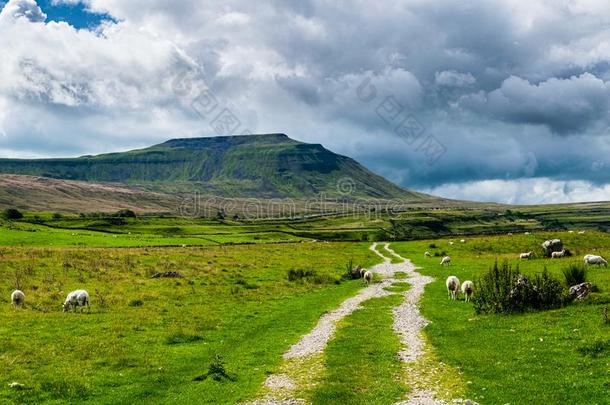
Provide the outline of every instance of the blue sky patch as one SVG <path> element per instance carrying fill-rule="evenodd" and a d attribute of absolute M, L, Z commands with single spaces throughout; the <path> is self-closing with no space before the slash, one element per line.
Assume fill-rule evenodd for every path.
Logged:
<path fill-rule="evenodd" d="M 37 3 L 44 13 L 47 14 L 47 21 L 63 21 L 68 23 L 78 29 L 92 29 L 96 27 L 104 20 L 115 20 L 107 14 L 103 14 L 93 13 L 87 10 L 85 5 L 81 3 L 73 4 L 52 4 L 52 0 L 38 0 Z"/>

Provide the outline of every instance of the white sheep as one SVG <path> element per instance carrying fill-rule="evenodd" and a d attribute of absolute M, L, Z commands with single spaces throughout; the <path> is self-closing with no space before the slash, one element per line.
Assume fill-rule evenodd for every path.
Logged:
<path fill-rule="evenodd" d="M 453 241 L 449 241 L 448 243 L 449 245 L 453 245 L 455 243 Z"/>
<path fill-rule="evenodd" d="M 578 234 L 585 234 L 585 231 L 583 230 L 581 231 L 579 231 Z"/>
<path fill-rule="evenodd" d="M 602 257 L 598 255 L 591 255 L 589 254 L 584 256 L 584 263 L 587 265 L 596 265 L 603 266 L 607 267 L 608 264 L 606 260 Z"/>
<path fill-rule="evenodd" d="M 373 273 L 370 271 L 366 271 L 364 274 L 363 278 L 365 283 L 370 284 L 372 281 L 373 277 Z"/>
<path fill-rule="evenodd" d="M 66 299 L 63 304 L 63 311 L 65 312 L 69 311 L 72 306 L 76 312 L 76 306 L 80 307 L 81 314 L 85 304 L 88 308 L 88 312 L 90 312 L 90 298 L 88 292 L 84 290 L 75 290 L 68 294 Z"/>
<path fill-rule="evenodd" d="M 529 235 L 532 233 L 529 232 L 525 232 L 524 235 Z"/>
<path fill-rule="evenodd" d="M 564 257 L 564 256 L 566 252 L 564 248 L 563 250 L 562 250 L 558 252 L 552 252 L 551 254 L 551 258 L 560 258 Z"/>
<path fill-rule="evenodd" d="M 442 265 L 450 265 L 451 259 L 449 256 L 444 256 L 446 257 L 443 257 L 440 263 Z"/>
<path fill-rule="evenodd" d="M 467 241 L 465 239 L 461 239 L 460 242 L 460 243 L 464 243 Z"/>
<path fill-rule="evenodd" d="M 364 278 L 365 273 L 366 275 L 367 270 L 364 268 L 360 268 L 360 277 Z"/>
<path fill-rule="evenodd" d="M 519 259 L 521 260 L 526 259 L 531 259 L 532 255 L 532 251 L 530 251 L 526 253 L 522 253 L 519 255 Z"/>
<path fill-rule="evenodd" d="M 430 258 L 428 257 L 432 257 L 431 256 L 430 252 L 426 251 L 424 254 L 424 256 Z"/>
<path fill-rule="evenodd" d="M 16 290 L 12 292 L 11 296 L 11 300 L 13 307 L 23 306 L 25 299 L 25 294 L 20 290 Z"/>
<path fill-rule="evenodd" d="M 467 280 L 463 282 L 461 286 L 461 290 L 465 297 L 465 302 L 469 302 L 474 290 L 474 284 L 471 280 Z"/>
<path fill-rule="evenodd" d="M 448 297 L 453 300 L 455 300 L 456 299 L 459 292 L 460 284 L 459 279 L 455 276 L 449 276 L 446 281 L 446 285 L 448 293 Z"/>

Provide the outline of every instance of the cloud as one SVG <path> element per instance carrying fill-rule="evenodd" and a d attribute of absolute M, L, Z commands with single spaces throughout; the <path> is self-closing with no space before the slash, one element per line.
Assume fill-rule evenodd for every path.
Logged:
<path fill-rule="evenodd" d="M 46 16 L 34 0 L 10 0 L 4 7 L 0 13 L 0 20 L 24 18 L 31 22 L 37 23 L 46 21 Z M 0 4 L 1 8 L 4 4 Z"/>
<path fill-rule="evenodd" d="M 472 74 L 468 73 L 462 73 L 451 70 L 449 71 L 436 72 L 435 77 L 435 83 L 440 86 L 451 87 L 464 87 L 472 85 L 476 83 L 476 78 Z"/>
<path fill-rule="evenodd" d="M 557 181 L 547 178 L 533 178 L 531 179 L 507 180 L 490 180 L 461 183 L 451 183 L 424 190 L 426 192 L 436 195 L 453 198 L 474 200 L 484 202 L 498 202 L 510 204 L 550 204 L 574 202 L 610 201 L 610 184 L 600 185 L 598 186 L 586 181 Z"/>
<path fill-rule="evenodd" d="M 606 121 L 608 117 L 608 107 L 610 95 L 610 84 L 589 73 L 585 73 L 579 76 L 573 76 L 567 79 L 550 78 L 538 84 L 533 84 L 521 78 L 512 76 L 503 81 L 501 87 L 486 94 L 482 92 L 472 95 L 464 96 L 461 101 L 462 105 L 476 111 L 504 121 L 520 124 L 546 125 L 554 132 L 559 134 L 576 133 L 585 133 L 589 126 L 599 121 Z"/>
<path fill-rule="evenodd" d="M 406 187 L 434 190 L 446 184 L 468 184 L 481 181 L 512 182 L 524 178 L 547 178 L 552 182 L 589 182 L 596 189 L 610 183 L 609 83 L 610 79 L 610 9 L 605 2 L 577 0 L 566 2 L 500 0 L 492 3 L 482 0 L 455 3 L 448 0 L 386 0 L 376 3 L 355 0 L 346 7 L 344 3 L 317 0 L 252 2 L 243 0 L 180 1 L 154 0 L 52 0 L 59 4 L 82 3 L 87 10 L 110 15 L 114 19 L 90 30 L 77 30 L 67 22 L 47 22 L 34 0 L 9 0 L 0 13 L 0 108 L 0 148 L 6 156 L 56 156 L 95 153 L 148 145 L 172 137 L 212 135 L 218 132 L 210 124 L 214 117 L 195 114 L 190 104 L 204 90 L 240 121 L 239 131 L 286 133 L 302 141 L 321 143 L 334 151 L 351 156 Z M 421 125 L 422 133 L 416 141 L 396 131 L 405 116 L 410 116 Z M 421 146 L 426 139 L 435 139 L 447 149 L 441 158 L 430 164 Z M 385 101 L 397 102 L 401 113 L 392 117 Z M 478 199 L 476 186 L 463 188 Z M 499 199 L 507 199 L 500 188 L 493 189 Z M 456 186 L 455 197 L 468 198 Z"/>

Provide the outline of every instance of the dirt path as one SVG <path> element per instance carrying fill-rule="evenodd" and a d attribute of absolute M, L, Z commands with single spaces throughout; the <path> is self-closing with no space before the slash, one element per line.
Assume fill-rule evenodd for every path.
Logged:
<path fill-rule="evenodd" d="M 399 354 L 401 360 L 407 364 L 413 364 L 425 351 L 425 344 L 420 332 L 429 323 L 421 314 L 417 305 L 427 284 L 433 281 L 432 277 L 423 276 L 415 271 L 415 266 L 408 260 L 397 254 L 389 247 L 389 243 L 385 243 L 383 247 L 386 254 L 380 251 L 378 243 L 373 243 L 370 249 L 383 259 L 383 262 L 371 268 L 371 271 L 381 276 L 382 280 L 364 288 L 356 295 L 346 300 L 336 309 L 322 316 L 316 326 L 298 342 L 291 347 L 284 355 L 285 360 L 307 359 L 323 352 L 335 332 L 337 323 L 360 307 L 361 303 L 371 298 L 379 297 L 394 294 L 383 289 L 397 282 L 405 282 L 411 285 L 408 291 L 404 293 L 405 299 L 403 303 L 394 309 L 394 329 L 400 337 L 403 347 Z M 261 400 L 251 403 L 253 405 L 294 404 L 305 404 L 304 400 L 289 398 L 279 399 L 278 395 L 285 395 L 296 389 L 297 384 L 286 374 L 276 374 L 268 376 L 264 386 L 271 392 L 268 396 Z M 398 403 L 402 405 L 445 405 L 445 402 L 434 399 L 435 395 L 434 389 L 426 390 L 412 389 L 409 400 Z M 393 276 L 397 272 L 407 273 L 408 277 L 404 279 L 397 279 Z M 402 261 L 393 264 L 390 257 L 392 255 Z M 309 370 L 315 375 L 316 370 Z"/>

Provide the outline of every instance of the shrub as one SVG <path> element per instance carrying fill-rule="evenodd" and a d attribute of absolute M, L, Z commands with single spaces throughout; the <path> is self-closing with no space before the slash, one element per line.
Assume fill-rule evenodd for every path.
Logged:
<path fill-rule="evenodd" d="M 340 280 L 337 279 L 330 275 L 326 274 L 317 274 L 316 270 L 310 269 L 290 269 L 288 272 L 288 280 L 292 282 L 296 281 L 300 281 L 309 282 L 315 284 L 340 284 Z"/>
<path fill-rule="evenodd" d="M 61 213 L 58 213 L 56 212 L 52 214 L 52 219 L 59 220 L 57 219 L 62 219 L 63 217 Z"/>
<path fill-rule="evenodd" d="M 229 374 L 226 370 L 225 363 L 222 357 L 218 353 L 208 367 L 208 371 L 204 374 L 194 378 L 194 381 L 202 381 L 210 377 L 214 380 L 220 382 L 224 380 L 235 381 L 236 379 L 235 377 Z"/>
<path fill-rule="evenodd" d="M 128 305 L 132 307 L 139 307 L 143 305 L 144 304 L 143 300 L 139 299 L 134 299 L 130 301 Z"/>
<path fill-rule="evenodd" d="M 288 280 L 291 281 L 291 282 L 308 278 L 313 277 L 316 275 L 316 271 L 311 269 L 290 269 L 288 272 Z"/>
<path fill-rule="evenodd" d="M 474 309 L 478 313 L 514 313 L 529 310 L 536 310 L 556 308 L 562 305 L 565 301 L 565 291 L 559 280 L 551 276 L 545 268 L 543 272 L 530 279 L 519 272 L 518 266 L 514 269 L 505 261 L 500 268 L 496 260 L 493 267 L 474 284 L 476 293 L 473 298 Z"/>
<path fill-rule="evenodd" d="M 3 210 L 1 215 L 3 219 L 8 220 L 17 220 L 23 218 L 23 214 L 18 210 L 14 208 L 8 208 L 4 210 Z"/>
<path fill-rule="evenodd" d="M 582 264 L 573 263 L 562 269 L 565 280 L 568 287 L 583 283 L 586 281 L 586 267 Z"/>
<path fill-rule="evenodd" d="M 136 218 L 136 216 L 135 212 L 129 209 L 121 209 L 115 213 L 115 216 L 121 218 Z"/>

